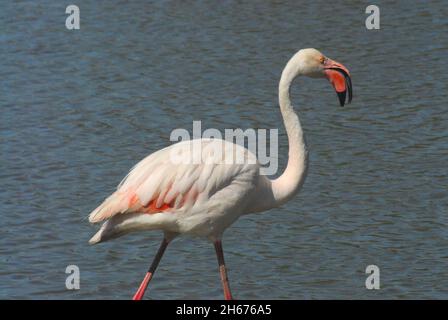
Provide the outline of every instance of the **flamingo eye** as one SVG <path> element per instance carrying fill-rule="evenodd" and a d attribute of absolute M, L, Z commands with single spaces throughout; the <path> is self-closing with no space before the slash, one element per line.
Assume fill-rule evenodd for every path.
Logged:
<path fill-rule="evenodd" d="M 320 59 L 320 63 L 323 64 L 326 62 L 326 58 L 323 56 L 321 56 Z"/>

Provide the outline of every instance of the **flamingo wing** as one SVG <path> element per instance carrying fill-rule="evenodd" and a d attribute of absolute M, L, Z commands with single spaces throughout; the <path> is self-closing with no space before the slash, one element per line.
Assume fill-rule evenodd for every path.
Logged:
<path fill-rule="evenodd" d="M 194 206 L 205 202 L 218 192 L 228 186 L 240 176 L 257 176 L 259 171 L 259 165 L 254 154 L 238 145 L 218 139 L 199 139 L 177 143 L 151 154 L 138 163 L 121 182 L 118 186 L 116 191 L 111 195 L 89 215 L 89 221 L 93 223 L 100 222 L 122 213 L 145 213 L 150 214 L 162 212 L 181 212 L 189 209 Z"/>

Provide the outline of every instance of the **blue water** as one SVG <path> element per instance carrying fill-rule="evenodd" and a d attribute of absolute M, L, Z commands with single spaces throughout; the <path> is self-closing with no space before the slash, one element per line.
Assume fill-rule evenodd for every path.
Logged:
<path fill-rule="evenodd" d="M 85 218 L 110 192 L 133 165 L 148 154 L 170 144 L 169 135 L 175 127 L 191 130 L 193 120 L 201 120 L 203 128 L 279 128 L 280 168 L 284 168 L 287 157 L 287 143 L 277 104 L 277 84 L 286 61 L 300 48 L 314 47 L 350 68 L 354 87 L 354 102 L 340 109 L 336 95 L 326 81 L 300 79 L 291 92 L 300 115 L 310 151 L 310 171 L 301 193 L 284 206 L 262 214 L 243 217 L 226 232 L 223 241 L 233 294 L 238 299 L 325 299 L 448 298 L 448 201 L 447 188 L 448 127 L 446 58 L 447 54 L 448 9 L 444 2 L 376 1 L 381 10 L 381 29 L 369 31 L 365 29 L 365 2 L 289 1 L 240 2 L 184 1 L 76 1 L 81 11 L 81 30 L 68 31 L 65 27 L 65 2 L 41 1 L 2 2 L 0 6 L 0 215 L 0 299 L 128 299 L 133 295 L 159 245 L 161 234 L 157 232 L 131 235 L 96 246 L 86 244 L 96 229 Z M 177 239 L 168 249 L 145 297 L 155 299 L 222 299 L 222 293 L 213 246 L 200 239 Z M 381 270 L 381 290 L 365 289 L 365 268 L 374 263 Z M 81 273 L 80 291 L 65 289 L 66 265 L 77 264 Z"/>

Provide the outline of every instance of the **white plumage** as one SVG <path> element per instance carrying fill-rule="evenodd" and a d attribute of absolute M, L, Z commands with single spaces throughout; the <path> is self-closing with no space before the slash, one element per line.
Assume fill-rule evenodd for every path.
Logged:
<path fill-rule="evenodd" d="M 198 139 L 178 143 L 153 153 L 138 163 L 122 181 L 115 192 L 90 214 L 89 221 L 94 223 L 109 219 L 95 236 L 90 240 L 91 244 L 110 239 L 133 230 L 130 226 L 139 223 L 139 230 L 161 229 L 174 234 L 179 233 L 215 238 L 243 212 L 259 179 L 267 179 L 259 174 L 259 165 L 255 155 L 243 147 L 220 139 Z M 223 215 L 230 210 L 232 214 Z M 201 157 L 197 158 L 198 153 Z"/>

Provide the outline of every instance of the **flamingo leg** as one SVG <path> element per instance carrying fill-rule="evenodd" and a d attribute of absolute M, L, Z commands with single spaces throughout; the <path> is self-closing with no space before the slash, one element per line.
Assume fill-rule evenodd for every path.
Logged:
<path fill-rule="evenodd" d="M 233 299 L 231 293 L 228 279 L 227 272 L 225 265 L 224 256 L 222 246 L 222 244 L 220 240 L 218 240 L 214 242 L 214 244 L 217 256 L 222 285 L 223 285 L 224 292 L 224 296 L 225 300 L 231 300 Z"/>
<path fill-rule="evenodd" d="M 133 300 L 140 300 L 142 299 L 144 295 L 148 285 L 151 280 L 156 269 L 169 243 L 169 241 L 165 238 L 164 238 L 153 261 L 146 274 L 140 286 L 137 291 L 133 297 Z"/>

